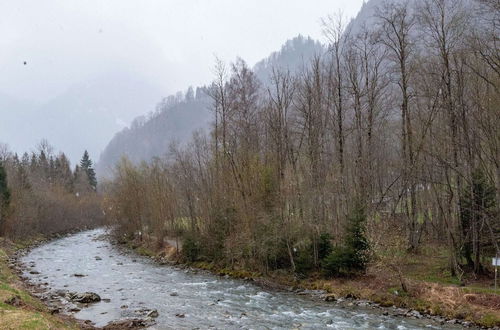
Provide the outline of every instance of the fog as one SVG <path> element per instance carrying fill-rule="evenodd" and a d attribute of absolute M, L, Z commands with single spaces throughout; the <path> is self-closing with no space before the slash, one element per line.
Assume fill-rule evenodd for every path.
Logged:
<path fill-rule="evenodd" d="M 348 18 L 354 16 L 362 5 L 363 0 L 317 0 L 313 2 L 301 0 L 285 1 L 281 0 L 243 1 L 226 0 L 112 1 L 4 1 L 0 5 L 0 142 L 7 143 L 16 152 L 26 151 L 43 138 L 48 138 L 57 150 L 65 149 L 74 163 L 86 147 L 96 159 L 109 139 L 136 116 L 153 110 L 156 103 L 163 97 L 188 87 L 206 84 L 211 80 L 215 55 L 230 62 L 239 56 L 252 65 L 279 48 L 287 40 L 299 34 L 322 40 L 320 19 L 341 9 Z M 99 120 L 100 116 L 104 118 L 94 136 L 91 123 Z M 65 127 L 70 129 L 72 136 L 64 136 L 60 130 Z M 75 116 L 80 118 L 78 123 L 69 123 Z M 44 122 L 49 112 L 51 118 L 50 122 Z"/>

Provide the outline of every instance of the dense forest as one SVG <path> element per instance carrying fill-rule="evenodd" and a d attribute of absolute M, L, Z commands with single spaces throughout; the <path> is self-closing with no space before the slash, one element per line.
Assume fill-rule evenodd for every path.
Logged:
<path fill-rule="evenodd" d="M 68 159 L 63 152 L 55 156 L 53 149 L 46 141 L 42 141 L 39 145 L 36 152 L 24 153 L 21 157 L 8 151 L 8 147 L 0 145 L 0 236 L 19 240 L 32 238 L 39 235 L 48 236 L 102 224 L 103 218 L 99 197 L 96 191 L 97 183 L 92 161 L 86 151 L 82 157 L 80 164 L 72 170 Z"/>
<path fill-rule="evenodd" d="M 428 244 L 442 244 L 448 251 L 450 272 L 460 278 L 466 273 L 483 273 L 492 256 L 499 253 L 500 230 L 499 211 L 500 202 L 499 41 L 499 7 L 496 1 L 474 1 L 427 0 L 378 7 L 372 25 L 352 34 L 347 33 L 340 15 L 324 19 L 324 31 L 329 40 L 328 51 L 317 55 L 297 74 L 277 67 L 272 71 L 270 87 L 264 87 L 243 60 L 228 65 L 217 60 L 215 79 L 208 89 L 212 102 L 213 126 L 209 135 L 196 133 L 188 147 L 171 146 L 169 156 L 136 166 L 125 158 L 117 167 L 115 178 L 107 187 L 110 218 L 125 235 L 146 234 L 161 246 L 167 236 L 183 236 L 185 254 L 192 260 L 200 259 L 261 270 L 286 269 L 300 273 L 322 268 L 329 273 L 346 273 L 363 268 L 368 258 L 377 258 L 380 251 L 403 249 L 415 253 Z"/>

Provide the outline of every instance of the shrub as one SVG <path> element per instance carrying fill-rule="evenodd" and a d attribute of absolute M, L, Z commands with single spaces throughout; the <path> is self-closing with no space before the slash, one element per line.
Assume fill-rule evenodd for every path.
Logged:
<path fill-rule="evenodd" d="M 296 256 L 294 261 L 295 263 L 295 273 L 300 276 L 305 276 L 314 269 L 314 265 L 313 261 L 314 259 L 313 255 L 312 246 L 311 247 L 310 245 L 305 248 L 299 249 Z"/>
<path fill-rule="evenodd" d="M 183 249 L 182 247 L 183 254 L 188 261 L 192 262 L 197 261 L 200 254 L 200 247 L 198 241 L 196 241 L 191 235 L 184 237 L 183 244 Z"/>
<path fill-rule="evenodd" d="M 322 266 L 325 276 L 329 277 L 334 276 L 343 276 L 347 275 L 351 273 L 353 254 L 351 250 L 347 248 L 343 247 L 335 247 L 329 255 L 323 260 Z"/>
<path fill-rule="evenodd" d="M 333 248 L 331 241 L 331 235 L 327 233 L 324 233 L 320 235 L 318 247 L 318 256 L 320 260 L 320 261 L 324 259 L 332 252 Z"/>
<path fill-rule="evenodd" d="M 360 203 L 356 203 L 348 220 L 346 231 L 346 235 L 343 246 L 333 248 L 330 254 L 322 261 L 322 266 L 325 276 L 346 276 L 361 271 L 365 270 L 368 262 L 368 254 L 369 246 L 365 234 L 365 225 L 366 217 L 364 208 Z"/>

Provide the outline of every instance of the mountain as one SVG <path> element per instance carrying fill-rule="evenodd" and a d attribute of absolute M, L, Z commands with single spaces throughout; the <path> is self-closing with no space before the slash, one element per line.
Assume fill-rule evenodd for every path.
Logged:
<path fill-rule="evenodd" d="M 208 129 L 212 119 L 210 108 L 211 99 L 205 94 L 205 87 L 196 88 L 196 94 L 191 88 L 184 97 L 182 93 L 167 98 L 158 106 L 155 114 L 148 117 L 138 117 L 130 127 L 125 128 L 114 136 L 101 155 L 96 167 L 99 177 L 108 176 L 116 163 L 122 156 L 126 156 L 134 162 L 147 161 L 156 156 L 164 156 L 168 151 L 169 145 L 175 141 L 182 143 L 186 142 L 191 138 L 193 131 L 201 129 Z M 294 71 L 299 69 L 316 54 L 322 55 L 326 50 L 321 43 L 302 36 L 297 36 L 284 44 L 279 51 L 273 53 L 268 57 L 258 62 L 254 67 L 257 78 L 266 86 L 270 81 L 273 66 Z"/>
<path fill-rule="evenodd" d="M 102 153 L 96 167 L 99 177 L 105 177 L 110 175 L 115 164 L 125 155 L 132 161 L 137 163 L 143 160 L 149 160 L 155 156 L 162 156 L 169 150 L 169 146 L 172 142 L 185 143 L 190 139 L 194 131 L 207 128 L 211 120 L 211 112 L 209 111 L 210 99 L 202 88 L 198 88 L 195 96 L 191 89 L 186 95 L 179 95 L 166 98 L 157 106 L 156 112 L 147 117 L 143 116 L 137 117 L 130 126 L 117 133 L 111 140 Z"/>
<path fill-rule="evenodd" d="M 265 85 L 270 85 L 270 77 L 273 68 L 278 68 L 281 70 L 289 70 L 293 73 L 298 71 L 303 68 L 304 64 L 317 55 L 322 55 L 326 52 L 326 48 L 319 42 L 309 37 L 304 37 L 300 35 L 285 42 L 279 51 L 274 52 L 266 58 L 260 61 L 254 66 L 253 70 L 259 80 Z"/>
<path fill-rule="evenodd" d="M 5 95 L 0 94 L 0 113 L 2 117 L 0 124 L 0 142 L 8 143 L 13 151 L 20 152 L 33 149 L 42 139 L 46 139 L 53 145 L 56 150 L 64 150 L 72 162 L 76 164 L 86 148 L 93 158 L 97 158 L 113 135 L 125 127 L 138 115 L 144 113 L 153 108 L 159 98 L 164 95 L 161 89 L 135 74 L 126 72 L 111 72 L 73 86 L 63 93 L 42 105 L 27 104 L 13 99 Z"/>
<path fill-rule="evenodd" d="M 197 94 L 196 98 L 192 99 L 179 101 L 174 106 L 160 106 L 157 115 L 146 118 L 139 118 L 135 125 L 124 129 L 115 135 L 101 155 L 97 167 L 99 176 L 107 175 L 121 157 L 126 156 L 134 162 L 146 161 L 156 156 L 162 156 L 168 152 L 168 146 L 172 141 L 187 142 L 195 129 L 208 128 L 211 121 L 212 116 L 209 110 L 210 100 L 207 96 L 201 96 Z M 309 62 L 315 55 L 324 55 L 327 51 L 326 47 L 318 41 L 300 35 L 285 42 L 281 48 L 256 64 L 253 69 L 257 77 L 262 83 L 264 87 L 270 83 L 273 68 L 288 69 L 293 73 L 303 68 L 305 63 Z M 363 27 L 373 25 L 377 7 L 384 5 L 388 0 L 372 0 L 364 3 L 359 13 L 348 25 L 346 29 L 353 34 L 360 32 Z M 402 2 L 406 0 L 392 0 L 392 2 Z"/>

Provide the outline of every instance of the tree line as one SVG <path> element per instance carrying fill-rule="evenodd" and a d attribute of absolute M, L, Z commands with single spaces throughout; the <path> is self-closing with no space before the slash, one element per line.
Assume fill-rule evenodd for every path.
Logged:
<path fill-rule="evenodd" d="M 197 131 L 188 146 L 172 145 L 167 157 L 136 165 L 125 159 L 117 166 L 114 180 L 106 185 L 106 208 L 110 221 L 117 224 L 119 235 L 148 237 L 162 247 L 166 237 L 182 237 L 187 259 L 213 261 L 229 266 L 264 270 L 286 269 L 300 274 L 320 269 L 329 275 L 341 275 L 364 269 L 368 261 L 399 237 L 403 240 L 402 248 L 416 254 L 423 246 L 439 244 L 446 248 L 451 272 L 460 278 L 466 273 L 483 274 L 490 257 L 499 253 L 500 231 L 500 93 L 499 9 L 497 1 L 422 0 L 417 2 L 392 3 L 379 8 L 368 25 L 354 32 L 346 28 L 340 15 L 327 18 L 323 23 L 329 51 L 318 55 L 298 73 L 275 67 L 267 85 L 263 85 L 242 59 L 228 65 L 217 59 L 214 80 L 207 90 L 212 100 L 213 126 L 208 135 Z"/>
<path fill-rule="evenodd" d="M 103 215 L 101 210 L 100 199 L 96 191 L 97 183 L 96 176 L 91 159 L 86 150 L 79 165 L 73 170 L 67 157 L 62 153 L 55 155 L 52 148 L 46 141 L 42 141 L 35 152 L 30 153 L 24 153 L 20 158 L 17 154 L 9 152 L 5 146 L 1 148 L 0 159 L 0 236 L 5 236 L 16 239 L 24 239 L 39 235 L 50 235 L 88 227 L 102 223 Z"/>

